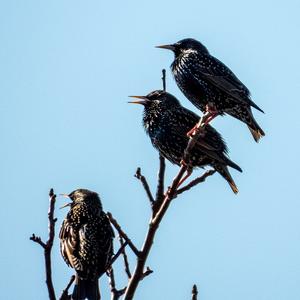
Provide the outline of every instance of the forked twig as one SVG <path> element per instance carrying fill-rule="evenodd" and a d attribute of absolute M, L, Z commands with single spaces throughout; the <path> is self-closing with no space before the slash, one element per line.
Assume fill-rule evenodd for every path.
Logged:
<path fill-rule="evenodd" d="M 48 290 L 49 298 L 51 300 L 56 300 L 55 290 L 54 290 L 52 278 L 51 257 L 51 252 L 52 250 L 55 233 L 55 224 L 57 220 L 54 216 L 54 212 L 56 199 L 56 194 L 55 196 L 54 192 L 52 188 L 49 193 L 49 199 L 48 222 L 48 229 L 49 233 L 47 242 L 45 243 L 41 240 L 42 239 L 34 234 L 30 237 L 30 240 L 40 245 L 44 250 L 45 265 L 46 277 L 46 282 Z"/>

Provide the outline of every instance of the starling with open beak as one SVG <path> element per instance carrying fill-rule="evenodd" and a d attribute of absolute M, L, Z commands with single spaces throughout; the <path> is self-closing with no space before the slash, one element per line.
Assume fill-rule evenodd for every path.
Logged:
<path fill-rule="evenodd" d="M 113 253 L 113 241 L 114 233 L 107 216 L 103 211 L 101 202 L 97 193 L 84 189 L 77 189 L 68 195 L 64 195 L 72 201 L 65 206 L 70 206 L 70 210 L 62 224 L 59 236 L 60 240 L 60 247 L 61 253 L 67 265 L 75 269 L 76 273 L 75 285 L 72 296 L 72 300 L 100 300 L 100 294 L 98 282 L 99 277 L 105 272 Z"/>
<path fill-rule="evenodd" d="M 189 139 L 186 134 L 200 119 L 196 114 L 183 107 L 177 99 L 172 95 L 164 91 L 158 90 L 152 92 L 146 96 L 130 96 L 139 99 L 136 101 L 131 101 L 130 103 L 140 104 L 144 106 L 143 124 L 147 134 L 148 134 L 154 147 L 167 159 L 172 163 L 178 165 L 182 163 L 184 152 L 188 144 Z M 208 125 L 203 130 L 203 135 L 197 142 L 190 154 L 190 161 L 185 179 L 189 177 L 195 167 L 200 167 L 211 166 L 222 176 L 226 179 L 234 193 L 238 193 L 238 189 L 228 170 L 228 166 L 242 172 L 241 168 L 227 157 L 227 148 L 220 134 L 212 126 Z"/>

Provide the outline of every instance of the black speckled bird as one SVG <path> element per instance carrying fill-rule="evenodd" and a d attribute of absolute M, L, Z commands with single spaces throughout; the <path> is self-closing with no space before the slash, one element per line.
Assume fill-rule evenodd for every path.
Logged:
<path fill-rule="evenodd" d="M 253 107 L 262 112 L 264 112 L 250 99 L 250 93 L 246 86 L 242 83 L 228 67 L 209 53 L 206 47 L 196 40 L 188 38 L 181 40 L 174 44 L 158 46 L 156 47 L 172 50 L 175 55 L 175 59 L 171 65 L 171 69 L 177 84 L 186 97 L 198 108 L 203 112 L 210 111 L 214 116 L 226 113 L 238 119 L 248 125 L 251 133 L 256 142 L 265 134 L 256 121 L 253 116 L 251 109 Z"/>
<path fill-rule="evenodd" d="M 141 100 L 129 102 L 131 103 L 142 104 L 144 108 L 143 124 L 146 131 L 149 136 L 154 147 L 167 159 L 173 164 L 180 165 L 189 140 L 186 134 L 200 119 L 198 115 L 183 107 L 177 99 L 172 95 L 160 90 L 150 92 L 147 96 L 130 96 Z M 241 172 L 241 168 L 233 162 L 227 156 L 227 148 L 220 134 L 211 126 L 207 125 L 204 130 L 203 135 L 199 140 L 191 152 L 190 159 L 191 168 L 188 173 L 187 177 L 191 174 L 192 168 L 197 167 L 211 166 L 227 180 L 234 193 L 238 193 L 238 189 L 228 170 L 227 165 Z"/>
<path fill-rule="evenodd" d="M 64 206 L 70 206 L 70 210 L 62 224 L 59 236 L 60 238 L 60 247 L 61 253 L 67 265 L 75 269 L 76 273 L 75 285 L 71 299 L 81 300 L 85 299 L 94 300 L 100 299 L 100 293 L 98 283 L 99 277 L 104 273 L 113 253 L 113 241 L 114 233 L 109 221 L 102 209 L 102 205 L 99 197 L 97 193 L 84 189 L 77 189 L 68 195 L 64 195 L 73 201 Z"/>

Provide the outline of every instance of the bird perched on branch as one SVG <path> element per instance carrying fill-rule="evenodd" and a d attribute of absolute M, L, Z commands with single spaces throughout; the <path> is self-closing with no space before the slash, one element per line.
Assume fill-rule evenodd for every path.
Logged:
<path fill-rule="evenodd" d="M 77 189 L 68 195 L 64 195 L 72 201 L 64 206 L 70 206 L 70 210 L 62 224 L 59 236 L 60 240 L 60 247 L 61 253 L 67 265 L 75 269 L 76 273 L 75 285 L 72 296 L 72 300 L 84 300 L 82 299 L 96 300 L 100 299 L 100 293 L 98 283 L 99 277 L 105 272 L 113 253 L 113 241 L 114 233 L 109 221 L 102 209 L 102 205 L 99 197 L 97 193 L 84 189 Z"/>
<path fill-rule="evenodd" d="M 243 122 L 248 126 L 251 133 L 256 142 L 265 134 L 252 115 L 251 106 L 262 112 L 264 111 L 256 105 L 251 99 L 249 90 L 235 75 L 227 66 L 209 53 L 206 47 L 196 40 L 189 38 L 181 40 L 174 44 L 158 46 L 156 47 L 172 50 L 175 55 L 175 59 L 171 65 L 171 69 L 177 84 L 186 97 L 198 108 L 203 112 L 208 111 L 212 114 L 212 119 L 218 115 L 228 114 Z"/>
<path fill-rule="evenodd" d="M 154 147 L 167 159 L 173 164 L 180 165 L 184 157 L 184 152 L 187 147 L 189 139 L 186 134 L 198 122 L 200 117 L 191 111 L 183 107 L 177 99 L 172 95 L 161 90 L 150 92 L 147 96 L 129 96 L 140 100 L 129 102 L 131 103 L 140 104 L 144 106 L 143 124 L 147 134 L 148 134 Z M 188 178 L 191 174 L 194 167 L 212 166 L 220 175 L 226 179 L 234 193 L 238 193 L 238 189 L 227 168 L 229 166 L 241 172 L 241 168 L 227 157 L 227 148 L 220 134 L 210 125 L 206 125 L 203 130 L 201 138 L 197 142 L 190 154 L 190 160 L 187 171 L 187 174 L 184 179 Z"/>

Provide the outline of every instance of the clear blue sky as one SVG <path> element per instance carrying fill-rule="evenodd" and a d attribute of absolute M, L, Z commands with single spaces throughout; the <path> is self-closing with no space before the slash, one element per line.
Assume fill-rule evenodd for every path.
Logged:
<path fill-rule="evenodd" d="M 193 37 L 203 42 L 213 54 L 230 66 L 251 91 L 255 102 L 266 111 L 265 115 L 255 112 L 255 116 L 267 134 L 260 144 L 255 144 L 246 127 L 232 118 L 220 118 L 212 123 L 224 136 L 230 149 L 230 157 L 243 168 L 244 173 L 231 172 L 241 192 L 236 197 L 221 177 L 215 175 L 204 184 L 183 195 L 174 202 L 161 226 L 148 262 L 154 273 L 141 283 L 136 299 L 162 299 L 189 299 L 192 283 L 198 283 L 201 300 L 267 300 L 300 299 L 300 265 L 299 138 L 300 38 L 299 1 L 155 1 L 10 1 L 0 2 L 0 57 L 1 199 L 0 218 L 1 222 L 0 279 L 1 299 L 47 299 L 42 249 L 28 240 L 33 231 L 45 238 L 47 229 L 47 192 L 52 186 L 57 193 L 70 192 L 79 187 L 95 190 L 101 195 L 105 210 L 110 210 L 139 247 L 143 243 L 150 212 L 143 190 L 133 175 L 137 166 L 141 167 L 153 188 L 155 184 L 158 156 L 141 127 L 142 107 L 126 105 L 130 94 L 144 94 L 161 87 L 161 68 L 167 68 L 167 90 L 178 97 L 182 104 L 196 111 L 180 92 L 170 75 L 169 66 L 173 58 L 172 53 L 154 48 L 155 45 L 173 42 L 186 37 Z M 53 252 L 54 281 L 56 289 L 60 292 L 72 273 L 60 258 L 57 237 Z M 178 169 L 168 163 L 167 182 L 175 175 Z M 108 298 L 106 277 L 101 281 L 104 300 Z M 57 211 L 58 229 L 67 209 Z M 123 287 L 126 279 L 123 273 L 117 278 L 119 287 Z M 58 206 L 64 203 L 64 199 L 58 199 Z"/>

